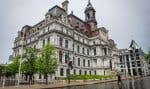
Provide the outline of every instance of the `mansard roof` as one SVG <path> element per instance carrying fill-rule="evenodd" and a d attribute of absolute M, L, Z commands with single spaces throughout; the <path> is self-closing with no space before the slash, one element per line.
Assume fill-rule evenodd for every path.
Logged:
<path fill-rule="evenodd" d="M 90 25 L 88 24 L 84 21 L 73 14 L 69 14 L 71 15 L 68 15 L 69 22 L 72 27 L 74 27 L 74 29 L 83 34 L 87 36 L 91 35 L 90 34 Z"/>
<path fill-rule="evenodd" d="M 26 26 L 23 26 L 21 31 L 23 32 L 27 32 L 26 31 L 31 29 L 32 27 L 28 25 L 24 25 Z"/>
<path fill-rule="evenodd" d="M 54 9 L 59 9 L 65 12 L 65 10 L 59 6 L 57 5 L 54 6 L 50 9 L 48 10 L 51 11 Z"/>
<path fill-rule="evenodd" d="M 63 13 L 63 15 L 66 14 L 65 10 L 57 5 L 56 5 L 50 9 L 49 10 L 47 14 L 52 14 L 50 15 L 58 17 L 61 16 Z"/>
<path fill-rule="evenodd" d="M 82 22 L 83 23 L 85 23 L 85 21 L 84 21 L 78 17 L 71 13 L 71 14 L 68 15 L 68 17 L 73 17 Z"/>

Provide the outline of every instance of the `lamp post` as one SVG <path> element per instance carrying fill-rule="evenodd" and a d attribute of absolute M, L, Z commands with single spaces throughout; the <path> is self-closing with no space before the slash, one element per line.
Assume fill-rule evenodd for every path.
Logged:
<path fill-rule="evenodd" d="M 21 58 L 18 59 L 20 59 L 19 62 L 19 67 L 18 80 L 18 84 L 17 84 L 19 87 L 20 83 L 20 79 L 21 71 L 21 67 L 23 56 L 23 52 L 24 40 L 24 35 L 22 38 L 22 48 L 21 46 L 22 49 Z"/>
<path fill-rule="evenodd" d="M 68 84 L 70 84 L 70 77 L 71 73 L 70 75 L 70 70 L 73 69 L 72 61 L 71 61 L 69 57 L 69 53 L 68 54 L 67 68 L 67 72 Z"/>
<path fill-rule="evenodd" d="M 4 64 L 3 68 L 4 66 L 3 75 L 3 84 L 2 82 L 3 88 L 5 87 L 6 75 L 6 67 L 7 63 L 5 64 Z"/>
<path fill-rule="evenodd" d="M 102 59 L 103 63 L 103 72 L 105 76 L 105 64 L 104 66 L 105 57 Z"/>

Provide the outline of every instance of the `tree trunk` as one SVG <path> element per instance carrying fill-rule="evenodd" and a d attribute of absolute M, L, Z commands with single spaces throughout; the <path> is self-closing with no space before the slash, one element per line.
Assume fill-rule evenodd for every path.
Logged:
<path fill-rule="evenodd" d="M 50 79 L 51 79 L 50 81 L 54 80 L 52 78 L 52 75 L 50 75 Z"/>
<path fill-rule="evenodd" d="M 35 84 L 35 79 L 33 74 L 32 77 L 33 84 Z"/>
<path fill-rule="evenodd" d="M 48 86 L 48 74 L 44 75 L 46 76 L 46 83 Z"/>
<path fill-rule="evenodd" d="M 33 84 L 32 83 L 32 75 L 29 75 L 29 85 Z"/>

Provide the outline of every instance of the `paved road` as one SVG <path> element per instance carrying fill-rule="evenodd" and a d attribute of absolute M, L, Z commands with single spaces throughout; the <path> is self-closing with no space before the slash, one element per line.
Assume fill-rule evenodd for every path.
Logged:
<path fill-rule="evenodd" d="M 2 88 L 1 86 L 0 89 L 39 89 L 43 88 L 50 89 L 150 89 L 150 77 L 144 77 L 146 78 L 142 78 L 134 80 L 135 79 L 129 80 L 124 80 L 123 83 L 121 87 L 118 86 L 116 82 L 111 82 L 103 83 L 95 82 L 98 84 L 88 83 L 90 85 L 81 85 L 83 84 L 76 86 L 67 87 L 61 88 L 51 88 L 54 86 L 62 86 L 62 84 L 54 84 L 53 86 L 51 85 L 47 86 L 44 84 L 45 85 L 40 85 L 24 86 L 17 87 L 15 86 Z"/>
<path fill-rule="evenodd" d="M 133 80 L 127 80 L 123 81 L 123 83 L 121 87 L 118 86 L 116 82 L 107 83 L 101 84 L 94 84 L 90 85 L 78 86 L 69 87 L 63 88 L 54 88 L 57 89 L 150 89 L 150 78 L 143 78 L 139 79 L 135 79 L 137 80 L 131 79 Z"/>

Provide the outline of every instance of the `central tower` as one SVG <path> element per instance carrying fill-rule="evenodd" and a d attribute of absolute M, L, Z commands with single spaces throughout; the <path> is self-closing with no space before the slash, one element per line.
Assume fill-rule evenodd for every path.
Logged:
<path fill-rule="evenodd" d="M 85 22 L 87 22 L 91 27 L 91 31 L 95 31 L 97 28 L 97 23 L 95 15 L 96 12 L 91 3 L 90 0 L 89 0 L 84 13 L 85 13 Z"/>

